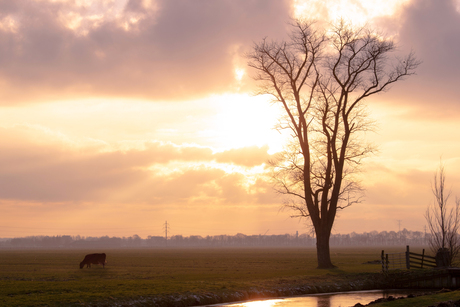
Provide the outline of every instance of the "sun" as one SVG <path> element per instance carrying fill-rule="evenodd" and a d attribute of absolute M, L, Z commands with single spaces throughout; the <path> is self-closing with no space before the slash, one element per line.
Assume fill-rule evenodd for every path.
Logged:
<path fill-rule="evenodd" d="M 286 136 L 274 129 L 281 115 L 281 109 L 277 106 L 270 103 L 269 97 L 265 96 L 252 96 L 248 94 L 226 94 L 213 97 L 218 108 L 212 120 L 212 125 L 209 132 L 216 136 L 215 142 L 217 147 L 223 149 L 234 148 L 238 148 L 250 146 L 261 146 L 268 145 L 271 153 L 282 150 Z"/>
<path fill-rule="evenodd" d="M 235 68 L 234 72 L 235 78 L 239 83 L 243 78 L 246 72 L 245 69 L 241 68 Z"/>

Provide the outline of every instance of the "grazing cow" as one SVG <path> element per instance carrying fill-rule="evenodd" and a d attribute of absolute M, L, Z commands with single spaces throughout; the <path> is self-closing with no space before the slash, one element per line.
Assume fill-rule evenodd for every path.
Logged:
<path fill-rule="evenodd" d="M 91 266 L 91 264 L 102 264 L 104 269 L 104 267 L 106 263 L 106 254 L 104 253 L 97 253 L 93 254 L 90 254 L 86 255 L 84 259 L 80 264 L 80 269 L 82 269 L 86 264 L 89 269 Z"/>

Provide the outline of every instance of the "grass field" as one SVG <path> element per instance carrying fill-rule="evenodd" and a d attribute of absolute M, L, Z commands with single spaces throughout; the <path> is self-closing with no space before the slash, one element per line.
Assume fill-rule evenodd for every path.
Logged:
<path fill-rule="evenodd" d="M 96 304 L 104 302 L 126 301 L 137 298 L 186 293 L 217 293 L 247 289 L 253 287 L 273 287 L 279 284 L 300 283 L 313 280 L 324 282 L 331 281 L 344 276 L 365 273 L 375 273 L 381 270 L 380 265 L 362 264 L 366 262 L 379 259 L 381 248 L 350 248 L 332 249 L 332 260 L 339 268 L 331 270 L 316 270 L 316 253 L 315 249 L 299 248 L 229 248 L 227 249 L 155 249 L 86 251 L 82 250 L 46 250 L 0 251 L 0 306 L 51 306 Z M 83 260 L 85 253 L 106 252 L 108 265 L 104 268 L 94 265 L 89 269 L 79 269 L 79 263 Z M 405 250 L 399 247 L 398 251 Z"/>
<path fill-rule="evenodd" d="M 451 291 L 453 292 L 435 294 L 431 295 L 421 296 L 413 298 L 408 298 L 401 300 L 397 300 L 389 302 L 385 302 L 379 303 L 372 305 L 372 307 L 408 307 L 406 306 L 415 307 L 420 307 L 435 306 L 438 302 L 458 301 L 460 298 L 460 291 Z"/>

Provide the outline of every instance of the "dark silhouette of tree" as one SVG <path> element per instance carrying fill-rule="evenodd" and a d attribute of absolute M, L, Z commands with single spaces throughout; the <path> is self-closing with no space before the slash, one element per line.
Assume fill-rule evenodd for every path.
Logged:
<path fill-rule="evenodd" d="M 458 233 L 460 226 L 460 199 L 456 198 L 454 207 L 449 207 L 449 199 L 451 195 L 451 190 L 446 190 L 446 178 L 443 164 L 441 163 L 438 171 L 436 171 L 432 185 L 432 192 L 434 196 L 434 202 L 430 205 L 428 207 L 425 214 L 426 219 L 431 235 L 428 240 L 431 248 L 434 253 L 441 251 L 448 251 L 448 254 L 441 254 L 443 258 L 447 256 L 447 259 L 443 260 L 447 265 L 450 265 L 455 257 L 460 253 L 460 239 Z"/>
<path fill-rule="evenodd" d="M 294 20 L 290 40 L 280 42 L 264 40 L 255 44 L 252 52 L 248 54 L 248 65 L 256 71 L 255 80 L 259 81 L 260 89 L 258 93 L 272 95 L 274 103 L 282 104 L 286 116 L 280 120 L 279 129 L 291 129 L 292 141 L 283 153 L 271 161 L 276 191 L 288 196 L 285 206 L 295 211 L 294 217 L 308 217 L 311 221 L 317 240 L 318 268 L 334 268 L 330 258 L 329 243 L 332 227 L 338 210 L 360 201 L 361 187 L 353 177 L 359 166 L 362 159 L 372 151 L 372 147 L 364 143 L 361 139 L 363 133 L 371 128 L 364 104 L 365 98 L 387 90 L 391 84 L 401 80 L 406 76 L 412 75 L 419 63 L 412 52 L 403 58 L 390 59 L 389 55 L 396 47 L 392 40 L 385 38 L 366 27 L 354 28 L 342 20 L 326 31 L 322 31 L 316 23 L 302 20 Z"/>

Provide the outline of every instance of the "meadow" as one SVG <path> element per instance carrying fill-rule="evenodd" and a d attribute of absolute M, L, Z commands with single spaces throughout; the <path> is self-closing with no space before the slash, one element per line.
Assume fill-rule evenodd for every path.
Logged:
<path fill-rule="evenodd" d="M 126 302 L 144 297 L 174 296 L 186 293 L 223 293 L 257 287 L 268 288 L 283 284 L 301 284 L 307 282 L 326 283 L 370 273 L 377 273 L 381 271 L 381 265 L 365 263 L 379 259 L 381 248 L 336 248 L 331 250 L 333 263 L 339 268 L 330 270 L 316 270 L 316 250 L 311 248 L 236 248 L 202 249 L 126 249 L 104 250 L 0 250 L 0 306 L 112 305 L 118 302 Z M 80 269 L 79 264 L 87 253 L 104 252 L 108 255 L 106 268 L 94 264 L 91 268 Z M 404 251 L 402 247 L 394 250 Z"/>

